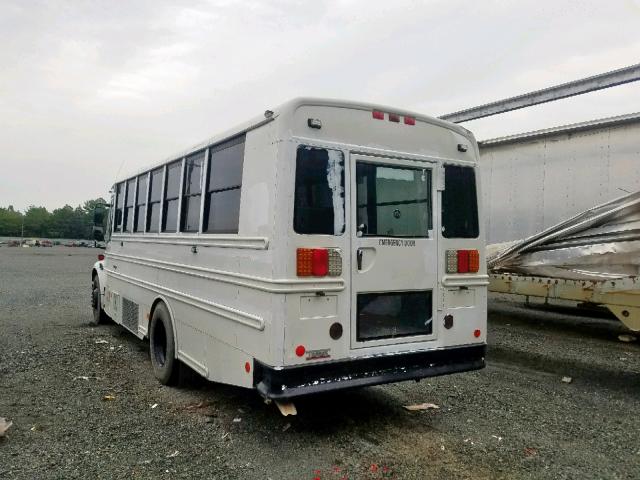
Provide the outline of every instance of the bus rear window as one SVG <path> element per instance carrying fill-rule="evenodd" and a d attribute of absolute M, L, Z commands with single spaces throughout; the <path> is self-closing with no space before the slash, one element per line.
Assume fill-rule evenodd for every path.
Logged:
<path fill-rule="evenodd" d="M 300 146 L 297 151 L 295 181 L 294 230 L 300 234 L 315 234 L 340 235 L 344 232 L 345 226 L 344 195 L 344 157 L 341 151 L 304 146 Z"/>
<path fill-rule="evenodd" d="M 475 238 L 479 235 L 478 212 L 475 171 L 470 167 L 445 165 L 445 187 L 442 196 L 442 233 L 444 238 Z"/>

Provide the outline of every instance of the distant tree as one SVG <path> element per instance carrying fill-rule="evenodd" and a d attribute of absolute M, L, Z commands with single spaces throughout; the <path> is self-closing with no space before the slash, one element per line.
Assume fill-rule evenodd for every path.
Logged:
<path fill-rule="evenodd" d="M 50 213 L 43 207 L 30 206 L 24 214 L 15 210 L 13 206 L 5 208 L 0 208 L 0 236 L 20 236 L 24 219 L 24 236 L 31 237 L 85 239 L 91 239 L 94 211 L 95 207 L 106 203 L 102 197 L 93 200 L 89 200 L 74 208 L 69 205 L 54 210 Z"/>
<path fill-rule="evenodd" d="M 106 200 L 105 200 L 101 197 L 98 198 L 94 200 L 89 200 L 85 201 L 82 207 L 83 208 L 85 212 L 89 213 L 92 215 L 94 210 L 97 206 L 107 204 Z"/>
<path fill-rule="evenodd" d="M 23 216 L 20 212 L 16 212 L 11 204 L 8 208 L 0 208 L 0 236 L 20 236 L 22 226 Z"/>
<path fill-rule="evenodd" d="M 24 214 L 25 236 L 29 236 L 42 237 L 47 235 L 50 222 L 51 214 L 47 211 L 45 207 L 38 207 L 31 205 Z"/>
<path fill-rule="evenodd" d="M 65 205 L 64 207 L 54 210 L 51 215 L 51 221 L 48 230 L 49 236 L 56 238 L 73 238 L 72 233 L 72 229 L 74 210 L 71 206 Z"/>

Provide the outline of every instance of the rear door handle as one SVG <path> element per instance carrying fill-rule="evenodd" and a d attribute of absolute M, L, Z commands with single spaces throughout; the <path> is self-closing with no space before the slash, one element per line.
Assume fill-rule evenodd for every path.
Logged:
<path fill-rule="evenodd" d="M 363 251 L 363 250 L 359 248 L 357 251 L 356 258 L 357 256 L 357 268 L 358 270 L 362 270 Z"/>

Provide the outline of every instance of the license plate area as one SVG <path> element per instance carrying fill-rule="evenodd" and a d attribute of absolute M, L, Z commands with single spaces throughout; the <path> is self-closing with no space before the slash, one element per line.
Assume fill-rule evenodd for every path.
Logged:
<path fill-rule="evenodd" d="M 421 291 L 384 292 L 361 293 L 357 294 L 357 341 L 361 342 L 417 336 L 425 336 L 433 334 L 432 309 L 432 290 L 423 290 Z"/>

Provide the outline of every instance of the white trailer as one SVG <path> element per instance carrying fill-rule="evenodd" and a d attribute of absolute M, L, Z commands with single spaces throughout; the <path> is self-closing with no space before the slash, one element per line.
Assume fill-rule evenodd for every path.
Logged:
<path fill-rule="evenodd" d="M 524 239 L 542 231 L 585 210 L 640 189 L 640 113 L 625 115 L 498 138 L 480 142 L 480 162 L 487 243 L 492 244 Z"/>
<path fill-rule="evenodd" d="M 456 125 L 433 118 L 388 107 L 318 99 L 297 99 L 156 165 L 121 178 L 114 187 L 105 258 L 96 263 L 92 271 L 94 318 L 97 323 L 106 315 L 142 339 L 149 338 L 152 364 L 157 378 L 164 383 L 174 382 L 181 362 L 211 380 L 256 389 L 264 396 L 278 400 L 315 392 L 413 379 L 483 368 L 485 355 L 487 278 L 477 172 L 478 149 L 472 133 Z"/>

